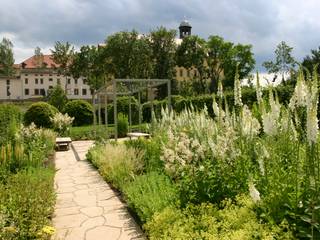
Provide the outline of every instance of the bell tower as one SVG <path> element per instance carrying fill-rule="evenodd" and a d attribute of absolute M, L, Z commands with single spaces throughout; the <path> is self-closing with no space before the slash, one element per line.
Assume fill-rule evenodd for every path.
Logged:
<path fill-rule="evenodd" d="M 180 39 L 182 39 L 187 36 L 190 36 L 191 34 L 191 30 L 192 26 L 190 24 L 187 20 L 183 20 L 180 24 L 179 28 L 180 34 Z"/>

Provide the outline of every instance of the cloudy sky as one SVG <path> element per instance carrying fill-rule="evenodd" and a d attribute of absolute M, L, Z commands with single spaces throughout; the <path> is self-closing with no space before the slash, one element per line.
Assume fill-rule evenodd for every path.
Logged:
<path fill-rule="evenodd" d="M 159 26 L 176 29 L 185 15 L 192 25 L 192 33 L 205 38 L 211 35 L 219 35 L 229 41 L 237 43 L 252 44 L 257 64 L 257 69 L 262 70 L 261 62 L 272 59 L 275 46 L 282 40 L 286 41 L 288 45 L 294 47 L 294 56 L 300 60 L 313 49 L 320 47 L 320 19 L 319 15 L 320 5 L 320 0 L 307 0 L 303 1 L 293 0 L 164 0 L 58 0 L 51 1 L 35 0 L 0 0 L 0 38 L 7 37 L 13 42 L 16 62 L 20 62 L 32 55 L 36 46 L 42 47 L 44 53 L 50 53 L 49 49 L 53 47 L 55 41 L 68 41 L 77 46 L 85 44 L 95 44 L 103 42 L 107 36 L 118 31 L 135 29 L 141 33 L 145 33 Z"/>

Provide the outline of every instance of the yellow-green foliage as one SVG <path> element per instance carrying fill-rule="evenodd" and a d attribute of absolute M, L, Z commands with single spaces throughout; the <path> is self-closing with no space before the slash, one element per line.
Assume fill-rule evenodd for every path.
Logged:
<path fill-rule="evenodd" d="M 91 149 L 88 155 L 88 159 L 98 168 L 100 173 L 105 179 L 116 187 L 122 189 L 125 183 L 131 181 L 136 174 L 142 171 L 143 167 L 142 153 L 132 148 L 126 148 L 126 146 L 121 144 L 117 145 L 107 144 L 105 145 L 99 145 Z"/>
<path fill-rule="evenodd" d="M 156 213 L 151 221 L 143 226 L 148 233 L 151 240 L 168 239 L 176 239 L 191 240 L 195 239 L 208 240 L 244 240 L 259 239 L 263 240 L 282 239 L 294 239 L 290 231 L 287 230 L 285 226 L 280 227 L 274 226 L 271 227 L 265 224 L 260 223 L 254 211 L 254 203 L 246 196 L 237 197 L 236 204 L 229 201 L 224 201 L 224 208 L 220 210 L 212 204 L 190 205 L 185 209 L 181 210 L 172 208 L 167 208 L 160 213 Z"/>

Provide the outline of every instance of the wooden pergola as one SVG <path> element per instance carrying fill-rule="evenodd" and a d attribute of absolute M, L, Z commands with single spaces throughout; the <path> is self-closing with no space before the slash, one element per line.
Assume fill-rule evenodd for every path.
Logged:
<path fill-rule="evenodd" d="M 115 131 L 114 137 L 116 141 L 118 138 L 118 121 L 117 114 L 118 116 L 117 107 L 117 97 L 122 96 L 129 96 L 129 111 L 128 115 L 129 125 L 129 131 L 131 131 L 132 121 L 132 112 L 131 99 L 136 93 L 138 96 L 139 124 L 140 126 L 142 122 L 141 94 L 145 91 L 147 91 L 153 94 L 153 90 L 158 87 L 163 85 L 167 85 L 168 108 L 171 112 L 171 81 L 168 79 L 114 79 L 99 89 L 96 93 L 97 101 L 95 104 L 94 109 L 96 109 L 96 104 L 98 104 L 98 122 L 100 126 L 102 124 L 101 111 L 101 105 L 104 104 L 105 121 L 106 129 L 108 129 L 108 113 L 107 111 L 108 99 L 112 99 L 114 108 L 114 127 Z M 151 98 L 151 112 L 155 111 L 154 110 L 153 105 L 153 101 L 154 95 Z M 152 119 L 154 114 L 151 114 Z"/>

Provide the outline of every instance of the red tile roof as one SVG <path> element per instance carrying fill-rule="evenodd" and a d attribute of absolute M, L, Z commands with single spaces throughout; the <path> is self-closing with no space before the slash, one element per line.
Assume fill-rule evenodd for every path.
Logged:
<path fill-rule="evenodd" d="M 31 57 L 24 61 L 19 65 L 23 66 L 24 64 L 24 68 L 31 69 L 38 68 L 36 59 L 34 54 L 34 56 Z M 43 55 L 43 63 L 46 67 L 47 68 L 54 68 L 58 66 L 53 60 L 52 55 Z"/>

